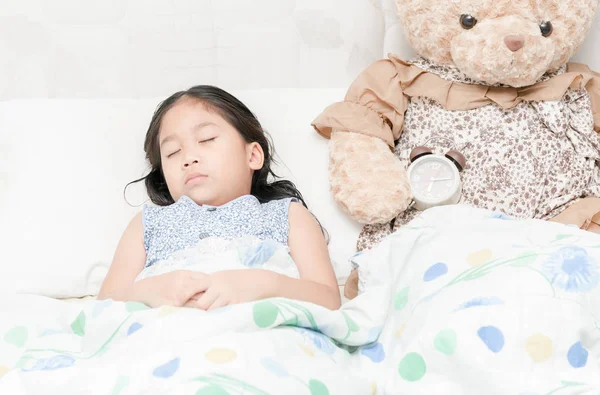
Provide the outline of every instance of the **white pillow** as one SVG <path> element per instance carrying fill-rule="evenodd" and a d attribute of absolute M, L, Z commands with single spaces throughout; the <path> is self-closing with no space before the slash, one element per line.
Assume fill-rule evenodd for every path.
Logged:
<path fill-rule="evenodd" d="M 161 98 L 133 100 L 110 99 L 78 100 L 47 99 L 0 102 L 0 238 L 2 245 L 0 264 L 0 287 L 3 291 L 35 293 L 55 297 L 76 297 L 96 294 L 107 271 L 118 241 L 127 224 L 141 207 L 129 207 L 121 193 L 128 182 L 143 175 L 146 167 L 143 150 L 143 139 L 152 114 Z M 335 204 L 329 191 L 327 141 L 312 130 L 310 123 L 326 106 L 343 98 L 346 89 L 320 90 L 282 90 L 230 91 L 254 111 L 273 138 L 276 150 L 284 165 L 278 170 L 281 176 L 290 177 L 304 195 L 311 209 L 331 235 L 330 251 L 342 283 L 351 269 L 347 260 L 353 252 L 360 226 L 352 222 Z M 128 189 L 127 197 L 130 203 L 139 206 L 146 200 L 145 191 L 141 183 Z"/>

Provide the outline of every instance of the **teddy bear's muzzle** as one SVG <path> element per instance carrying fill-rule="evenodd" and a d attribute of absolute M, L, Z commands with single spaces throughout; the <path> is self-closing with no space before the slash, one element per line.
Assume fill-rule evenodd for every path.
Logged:
<path fill-rule="evenodd" d="M 521 35 L 508 35 L 504 37 L 504 42 L 510 51 L 515 52 L 519 50 L 524 47 L 525 41 L 525 37 Z"/>
<path fill-rule="evenodd" d="M 552 40 L 542 35 L 539 26 L 534 22 L 518 16 L 505 16 L 499 18 L 480 21 L 473 29 L 463 31 L 452 40 L 451 56 L 456 66 L 468 77 L 474 80 L 492 85 L 501 84 L 518 87 L 534 84 L 548 69 L 554 58 L 556 48 Z"/>

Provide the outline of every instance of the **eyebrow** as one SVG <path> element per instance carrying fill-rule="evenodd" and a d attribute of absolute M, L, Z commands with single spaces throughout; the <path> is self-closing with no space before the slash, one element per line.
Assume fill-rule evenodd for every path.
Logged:
<path fill-rule="evenodd" d="M 207 126 L 217 126 L 218 128 L 218 125 L 212 122 L 203 122 L 198 124 L 192 129 L 195 131 L 199 130 Z"/>
<path fill-rule="evenodd" d="M 214 126 L 218 127 L 218 125 L 212 122 L 201 122 L 193 127 L 192 131 L 197 131 L 207 126 Z M 161 147 L 167 142 L 171 141 L 175 139 L 175 134 L 174 136 L 173 134 L 168 136 L 160 143 L 160 147 Z"/>
<path fill-rule="evenodd" d="M 175 139 L 174 135 L 170 135 L 168 136 L 164 139 L 162 141 L 160 144 L 160 148 L 161 147 L 166 143 L 170 141 Z"/>

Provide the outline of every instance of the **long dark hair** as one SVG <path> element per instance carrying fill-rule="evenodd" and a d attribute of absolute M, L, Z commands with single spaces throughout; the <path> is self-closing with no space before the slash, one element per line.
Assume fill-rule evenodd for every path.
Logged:
<path fill-rule="evenodd" d="M 292 181 L 280 179 L 271 168 L 274 161 L 274 148 L 271 140 L 254 114 L 237 98 L 223 90 L 213 86 L 205 85 L 197 85 L 185 91 L 177 92 L 159 104 L 153 116 L 145 137 L 144 150 L 151 169 L 147 175 L 129 183 L 126 187 L 133 183 L 144 181 L 149 199 L 160 207 L 175 203 L 169 191 L 163 174 L 159 142 L 159 135 L 161 123 L 165 114 L 182 98 L 193 98 L 204 104 L 207 108 L 217 113 L 236 129 L 247 143 L 257 142 L 264 152 L 264 163 L 261 169 L 254 172 L 252 180 L 250 193 L 262 203 L 284 198 L 294 198 L 307 207 L 303 197 Z"/>

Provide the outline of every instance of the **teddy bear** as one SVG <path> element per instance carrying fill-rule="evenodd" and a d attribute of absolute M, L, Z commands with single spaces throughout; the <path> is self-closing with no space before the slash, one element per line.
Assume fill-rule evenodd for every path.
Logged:
<path fill-rule="evenodd" d="M 600 0 L 397 0 L 398 15 L 406 37 L 418 57 L 408 61 L 391 54 L 364 70 L 351 85 L 343 101 L 330 105 L 311 123 L 317 132 L 329 139 L 329 178 L 334 199 L 355 220 L 364 225 L 357 243 L 357 251 L 368 249 L 421 213 L 413 203 L 413 190 L 407 174 L 413 150 L 422 146 L 439 155 L 454 150 L 462 154 L 467 162 L 460 176 L 462 185 L 459 203 L 497 211 L 515 218 L 535 218 L 571 224 L 596 232 L 600 229 L 600 77 L 585 65 L 567 62 L 583 42 Z"/>

